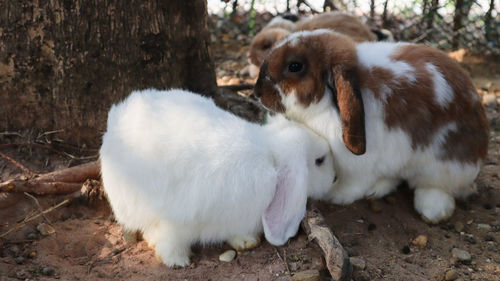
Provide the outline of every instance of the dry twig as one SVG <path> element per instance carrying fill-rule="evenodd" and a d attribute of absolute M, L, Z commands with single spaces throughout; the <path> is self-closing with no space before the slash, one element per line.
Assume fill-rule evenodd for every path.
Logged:
<path fill-rule="evenodd" d="M 37 206 L 39 211 L 42 212 L 43 210 L 43 209 L 40 204 L 37 198 L 30 194 L 26 192 L 24 192 L 24 194 L 34 200 L 34 201 Z M 43 214 L 44 219 L 51 225 L 52 224 L 50 220 L 44 215 L 46 214 Z"/>
<path fill-rule="evenodd" d="M 10 233 L 23 227 L 29 222 L 34 220 L 42 216 L 55 210 L 56 209 L 73 201 L 76 199 L 83 197 L 91 202 L 97 198 L 102 199 L 103 190 L 101 185 L 97 185 L 92 180 L 84 182 L 83 186 L 81 185 L 81 189 L 69 195 L 66 199 L 59 203 L 47 209 L 34 214 L 28 216 L 9 230 L 1 234 L 0 237 L 1 239 Z"/>
<path fill-rule="evenodd" d="M 32 178 L 35 174 L 23 165 L 17 161 L 1 152 L 0 151 L 0 156 L 5 159 L 7 160 L 13 164 L 17 167 L 21 169 L 26 175 L 28 177 Z"/>
<path fill-rule="evenodd" d="M 308 236 L 308 240 L 316 242 L 321 249 L 325 258 L 326 264 L 333 280 L 339 281 L 350 280 L 352 268 L 350 265 L 349 258 L 347 253 L 338 240 L 324 221 L 324 219 L 318 209 L 313 206 L 309 206 L 301 225 Z"/>
<path fill-rule="evenodd" d="M 35 219 L 52 211 L 72 201 L 71 199 L 65 199 L 65 200 L 56 205 L 49 208 L 35 215 L 27 217 L 22 221 L 7 231 L 1 234 L 0 237 L 1 238 L 5 237 L 8 234 L 16 230 L 21 228 L 27 224 L 25 223 L 27 223 Z"/>
<path fill-rule="evenodd" d="M 278 257 L 279 258 L 281 262 L 283 262 L 286 268 L 288 276 L 289 275 L 291 275 L 291 272 L 289 268 L 288 264 L 286 260 L 286 250 L 284 250 L 284 258 L 282 258 L 277 247 L 274 247 Z"/>

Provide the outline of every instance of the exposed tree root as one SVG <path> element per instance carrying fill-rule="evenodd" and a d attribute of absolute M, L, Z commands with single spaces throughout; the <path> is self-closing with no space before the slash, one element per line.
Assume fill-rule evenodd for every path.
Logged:
<path fill-rule="evenodd" d="M 5 192 L 27 192 L 39 195 L 58 194 L 68 194 L 79 190 L 84 182 L 88 179 L 98 180 L 100 177 L 100 166 L 98 161 L 88 163 L 65 169 L 59 170 L 46 174 L 36 175 L 26 180 L 20 179 L 13 179 L 0 183 L 0 191 Z"/>

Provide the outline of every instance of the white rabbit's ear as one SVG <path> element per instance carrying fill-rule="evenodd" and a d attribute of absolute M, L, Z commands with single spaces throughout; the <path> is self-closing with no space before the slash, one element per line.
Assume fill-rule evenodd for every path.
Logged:
<path fill-rule="evenodd" d="M 263 226 L 266 239 L 273 245 L 283 245 L 289 238 L 294 236 L 297 232 L 301 221 L 305 214 L 307 199 L 307 169 L 304 162 L 304 166 L 299 168 L 286 165 L 280 169 L 275 193 L 273 198 L 262 217 Z"/>

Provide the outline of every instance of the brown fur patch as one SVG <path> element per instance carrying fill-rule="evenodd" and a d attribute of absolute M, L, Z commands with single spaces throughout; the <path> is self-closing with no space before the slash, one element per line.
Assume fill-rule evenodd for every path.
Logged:
<path fill-rule="evenodd" d="M 386 112 L 385 121 L 389 128 L 396 127 L 401 128 L 411 136 L 413 149 L 428 146 L 434 139 L 439 130 L 448 124 L 455 122 L 458 130 L 449 132 L 443 145 L 443 153 L 439 156 L 444 160 L 455 160 L 475 163 L 486 156 L 488 139 L 488 125 L 484 110 L 478 98 L 473 96 L 476 92 L 474 87 L 468 76 L 457 63 L 440 51 L 428 47 L 416 45 L 402 46 L 398 53 L 393 55 L 392 59 L 406 62 L 415 68 L 416 81 L 411 83 L 405 78 L 398 79 L 391 76 L 390 71 L 374 68 L 370 71 L 363 69 L 362 82 L 363 86 L 372 90 L 378 99 L 382 99 L 380 84 L 384 84 L 393 91 L 386 100 L 385 110 Z M 427 63 L 433 64 L 441 73 L 452 89 L 454 94 L 452 101 L 444 108 L 436 102 L 432 77 L 425 67 Z"/>
<path fill-rule="evenodd" d="M 323 28 L 330 29 L 348 36 L 356 42 L 375 41 L 377 40 L 377 37 L 372 33 L 368 27 L 357 18 L 351 15 L 343 13 L 337 12 L 332 12 L 328 13 L 324 13 L 313 18 L 309 20 L 302 21 L 298 21 L 296 31 L 309 30 L 314 30 Z"/>
<path fill-rule="evenodd" d="M 365 120 L 364 108 L 358 81 L 358 74 L 356 69 L 346 69 L 341 65 L 336 65 L 332 71 L 337 93 L 337 98 L 342 124 L 342 134 L 343 140 L 347 148 L 356 155 L 364 154 L 366 151 Z"/>

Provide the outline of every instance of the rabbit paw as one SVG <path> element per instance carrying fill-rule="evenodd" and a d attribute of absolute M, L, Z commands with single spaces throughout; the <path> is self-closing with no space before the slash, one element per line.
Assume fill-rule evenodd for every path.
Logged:
<path fill-rule="evenodd" d="M 229 245 L 237 251 L 241 251 L 251 249 L 256 247 L 260 245 L 261 239 L 260 240 L 260 235 L 256 234 L 249 234 L 251 235 L 236 236 L 231 238 L 227 241 Z"/>
<path fill-rule="evenodd" d="M 369 199 L 381 198 L 395 190 L 398 185 L 401 181 L 402 180 L 396 179 L 392 179 L 386 178 L 388 179 L 379 179 L 371 188 L 367 193 L 366 197 Z"/>
<path fill-rule="evenodd" d="M 415 190 L 414 203 L 415 208 L 419 214 L 420 213 L 424 221 L 435 224 L 450 217 L 452 215 L 455 208 L 455 201 L 453 197 L 446 193 L 438 189 L 432 188 L 418 188 Z"/>
<path fill-rule="evenodd" d="M 180 247 L 174 247 L 163 245 L 160 243 L 155 246 L 155 256 L 158 261 L 163 263 L 168 266 L 173 267 L 175 266 L 182 267 L 188 266 L 190 263 L 189 253 L 189 249 Z"/>

